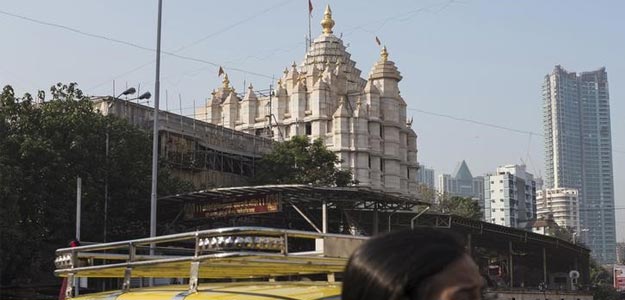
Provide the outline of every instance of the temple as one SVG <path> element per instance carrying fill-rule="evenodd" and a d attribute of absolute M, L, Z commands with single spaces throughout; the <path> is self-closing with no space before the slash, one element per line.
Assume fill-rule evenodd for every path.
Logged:
<path fill-rule="evenodd" d="M 223 78 L 222 86 L 213 91 L 205 106 L 196 111 L 196 117 L 211 123 L 253 134 L 267 136 L 279 141 L 287 140 L 296 135 L 306 135 L 313 139 L 322 139 L 327 147 L 334 152 L 343 160 L 341 167 L 351 170 L 359 186 L 392 193 L 417 194 L 417 136 L 406 116 L 406 103 L 400 94 L 398 84 L 402 77 L 394 63 L 390 59 L 386 47 L 382 48 L 379 59 L 372 68 L 367 79 L 363 79 L 359 70 L 340 38 L 334 35 L 332 30 L 335 24 L 329 5 L 321 22 L 322 32 L 312 43 L 301 64 L 293 63 L 291 67 L 286 69 L 273 90 L 265 94 L 255 91 L 251 83 L 244 94 L 238 95 L 230 85 L 227 73 Z"/>

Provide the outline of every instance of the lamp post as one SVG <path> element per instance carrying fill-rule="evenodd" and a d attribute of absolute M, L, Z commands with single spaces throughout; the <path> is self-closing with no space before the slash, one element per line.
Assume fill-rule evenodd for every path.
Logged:
<path fill-rule="evenodd" d="M 161 47 L 162 0 L 158 0 L 157 34 L 156 57 L 155 84 L 155 95 L 153 121 L 153 133 L 152 140 L 153 138 L 152 153 L 152 167 L 150 213 L 150 237 L 155 237 L 156 235 L 157 198 L 157 187 L 158 165 L 158 129 L 160 86 L 160 69 Z M 150 255 L 154 255 L 154 245 L 153 242 L 150 246 Z M 153 277 L 150 280 L 150 285 L 153 285 Z"/>
<path fill-rule="evenodd" d="M 107 240 L 108 208 L 109 196 L 108 190 L 109 164 L 110 136 L 109 133 L 110 127 L 109 129 L 110 124 L 107 118 L 107 120 L 106 129 L 105 136 L 106 134 L 105 143 L 105 162 L 106 166 L 104 184 L 104 218 L 103 241 L 106 242 Z M 109 111 L 112 107 L 118 98 L 122 96 L 127 96 L 136 93 L 136 89 L 133 87 L 127 89 L 116 97 L 115 96 L 107 106 L 107 117 L 109 116 Z M 149 92 L 145 92 L 138 97 L 128 100 L 127 101 L 139 99 L 140 100 L 148 99 L 152 96 Z"/>

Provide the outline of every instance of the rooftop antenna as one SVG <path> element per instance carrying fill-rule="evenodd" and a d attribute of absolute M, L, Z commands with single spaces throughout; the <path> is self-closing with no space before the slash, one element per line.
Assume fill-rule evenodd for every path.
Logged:
<path fill-rule="evenodd" d="M 140 82 L 137 85 L 137 95 L 141 95 L 140 90 L 141 87 Z M 137 97 L 136 102 L 139 103 L 141 99 L 138 98 L 140 97 Z M 149 99 L 148 101 L 148 106 L 149 104 Z"/>
<path fill-rule="evenodd" d="M 312 44 L 312 34 L 311 25 L 312 13 L 313 9 L 312 0 L 309 0 L 308 3 L 308 43 L 308 48 L 310 48 Z"/>

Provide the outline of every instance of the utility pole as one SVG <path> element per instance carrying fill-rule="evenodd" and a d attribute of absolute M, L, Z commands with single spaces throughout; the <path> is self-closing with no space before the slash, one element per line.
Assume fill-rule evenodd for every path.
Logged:
<path fill-rule="evenodd" d="M 76 195 L 76 232 L 75 237 L 77 241 L 80 241 L 81 221 L 81 192 L 82 182 L 81 177 L 77 177 L 77 183 L 76 190 L 77 188 Z"/>
<path fill-rule="evenodd" d="M 150 237 L 156 237 L 157 196 L 157 187 L 158 165 L 158 151 L 159 129 L 158 125 L 159 117 L 160 80 L 161 35 L 162 4 L 162 0 L 158 0 L 158 7 L 157 36 L 156 57 L 155 95 L 153 123 L 152 168 L 151 200 L 150 221 Z M 150 249 L 150 255 L 154 254 L 154 246 L 152 243 Z"/>
<path fill-rule="evenodd" d="M 107 234 L 108 212 L 108 188 L 109 166 L 109 121 L 107 116 L 106 132 L 105 151 L 105 160 L 106 166 L 104 184 L 104 217 L 103 242 L 107 242 Z"/>

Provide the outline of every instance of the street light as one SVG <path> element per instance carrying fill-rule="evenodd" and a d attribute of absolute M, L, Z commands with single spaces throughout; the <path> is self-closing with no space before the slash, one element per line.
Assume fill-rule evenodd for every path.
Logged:
<path fill-rule="evenodd" d="M 136 93 L 136 89 L 134 87 L 130 87 L 116 97 L 114 97 L 108 105 L 108 109 L 110 109 L 114 104 L 116 100 L 122 96 L 126 96 L 131 95 Z M 151 96 L 148 91 L 137 98 L 133 99 L 129 99 L 131 100 L 140 99 L 146 94 L 148 94 L 148 98 Z M 108 110 L 107 113 L 108 115 Z"/>
<path fill-rule="evenodd" d="M 109 126 L 110 124 L 107 118 L 106 130 L 105 135 L 106 135 L 105 144 L 105 158 L 106 168 L 104 192 L 104 220 L 103 239 L 105 243 L 107 240 L 107 235 L 108 213 L 108 200 L 109 196 L 108 194 L 109 158 Z M 137 90 L 133 87 L 130 87 L 113 99 L 108 105 L 107 116 L 109 111 L 119 97 L 126 96 L 135 94 Z M 151 93 L 148 91 L 135 98 L 126 100 L 126 101 L 137 100 L 142 100 L 151 98 Z"/>
<path fill-rule="evenodd" d="M 160 87 L 160 68 L 161 48 L 162 0 L 158 0 L 157 34 L 155 82 L 155 95 L 153 119 L 152 153 L 152 167 L 151 186 L 150 209 L 150 237 L 156 237 L 157 195 L 158 158 L 158 136 L 159 132 L 158 130 Z M 154 255 L 154 249 L 155 243 L 150 243 L 150 255 Z M 153 286 L 153 278 L 150 278 L 150 286 Z"/>
<path fill-rule="evenodd" d="M 151 94 L 150 92 L 146 92 L 142 94 L 136 99 L 140 100 L 144 100 L 149 99 L 151 98 Z"/>
<path fill-rule="evenodd" d="M 131 87 L 127 89 L 123 92 L 116 98 L 118 98 L 123 95 L 124 96 L 130 95 L 136 93 L 136 89 L 133 87 Z"/>

